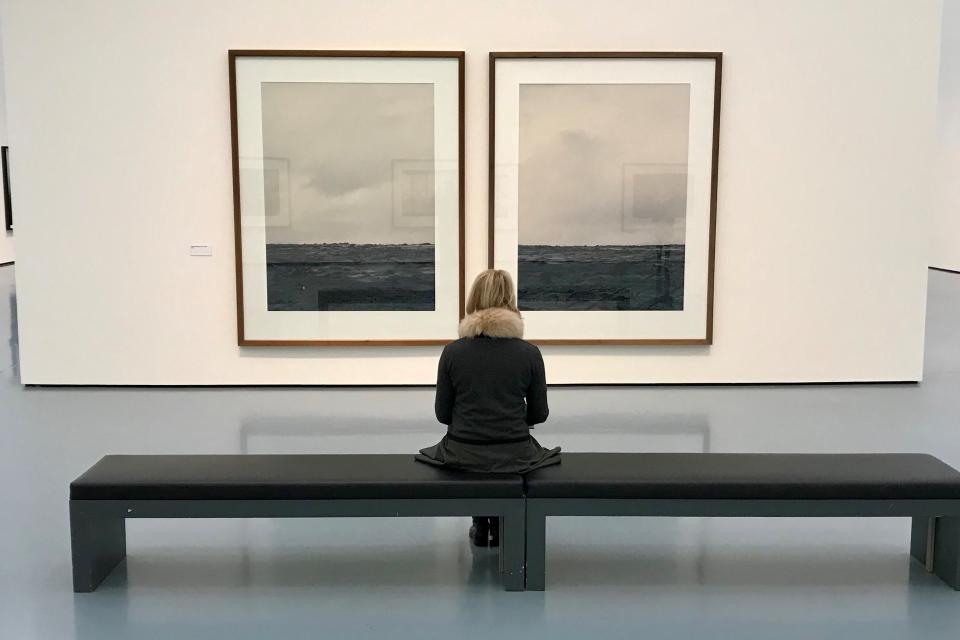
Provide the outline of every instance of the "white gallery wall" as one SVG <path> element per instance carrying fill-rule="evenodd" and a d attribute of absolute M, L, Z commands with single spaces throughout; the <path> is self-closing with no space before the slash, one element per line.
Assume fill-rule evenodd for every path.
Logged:
<path fill-rule="evenodd" d="M 2 26 L 0 22 L 0 145 L 7 145 L 8 143 L 5 93 L 4 89 L 5 85 L 3 57 Z M 13 238 L 13 233 L 5 230 L 5 226 L 0 222 L 0 264 L 14 262 L 15 258 Z M 3 197 L 2 190 L 0 190 L 0 220 L 3 220 Z"/>
<path fill-rule="evenodd" d="M 938 172 L 938 199 L 934 209 L 931 244 L 931 266 L 960 271 L 960 0 L 944 0 L 940 73 L 940 96 L 938 108 L 937 134 Z"/>
<path fill-rule="evenodd" d="M 13 233 L 4 230 L 0 230 L 0 265 L 4 265 L 15 261 L 15 255 L 13 239 Z"/>
<path fill-rule="evenodd" d="M 356 384 L 433 382 L 439 348 L 237 348 L 236 332 L 227 49 L 462 49 L 466 51 L 466 260 L 468 280 L 485 265 L 487 200 L 487 51 L 498 50 L 723 51 L 724 57 L 717 225 L 714 346 L 708 347 L 544 347 L 550 382 L 695 382 L 917 380 L 921 375 L 932 170 L 942 7 L 940 1 L 810 0 L 601 0 L 388 1 L 118 0 L 6 0 L 3 10 L 10 145 L 16 149 L 18 284 L 22 381 L 26 383 L 157 384 Z M 212 243 L 213 258 L 190 257 L 190 243 Z"/>

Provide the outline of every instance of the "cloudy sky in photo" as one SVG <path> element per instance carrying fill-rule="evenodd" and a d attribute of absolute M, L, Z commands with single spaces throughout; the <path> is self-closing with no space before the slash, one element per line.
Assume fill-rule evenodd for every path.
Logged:
<path fill-rule="evenodd" d="M 680 244 L 684 242 L 690 94 L 688 84 L 520 84 L 519 113 L 519 242 L 524 245 L 619 245 Z M 665 174 L 662 180 L 656 177 L 661 171 Z"/>
<path fill-rule="evenodd" d="M 265 157 L 289 159 L 290 227 L 267 227 L 267 243 L 334 243 L 339 242 L 389 244 L 434 242 L 433 226 L 395 227 L 393 221 L 393 161 L 398 160 L 432 161 L 434 154 L 434 101 L 432 84 L 343 83 L 262 83 L 263 152 Z"/>

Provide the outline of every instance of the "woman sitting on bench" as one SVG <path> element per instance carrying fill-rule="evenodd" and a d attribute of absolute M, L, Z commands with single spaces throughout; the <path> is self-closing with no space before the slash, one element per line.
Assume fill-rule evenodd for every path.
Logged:
<path fill-rule="evenodd" d="M 523 322 L 518 310 L 512 280 L 507 272 L 500 270 L 486 270 L 475 279 L 466 306 L 466 315 L 459 325 L 460 339 L 444 347 L 439 363 L 435 405 L 437 419 L 448 427 L 447 433 L 438 444 L 421 450 L 417 458 L 422 462 L 466 471 L 494 473 L 522 473 L 560 462 L 560 448 L 545 449 L 529 434 L 533 425 L 544 422 L 548 417 L 547 389 L 543 359 L 537 347 L 523 340 Z M 470 535 L 477 546 L 498 546 L 499 525 L 497 518 L 475 517 Z"/>

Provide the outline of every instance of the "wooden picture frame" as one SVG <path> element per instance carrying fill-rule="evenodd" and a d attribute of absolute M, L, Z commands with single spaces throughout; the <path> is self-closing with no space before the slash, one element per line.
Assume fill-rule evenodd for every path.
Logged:
<path fill-rule="evenodd" d="M 465 299 L 464 282 L 464 51 L 285 50 L 229 50 L 228 57 L 231 122 L 238 345 L 244 347 L 275 346 L 403 346 L 441 345 L 456 339 L 457 321 L 463 316 Z M 252 246 L 244 234 L 250 217 L 244 213 L 244 189 L 245 133 L 260 125 L 248 113 L 260 114 L 261 105 L 245 112 L 245 103 L 238 104 L 238 93 L 255 97 L 257 83 L 302 83 L 352 85 L 404 86 L 429 84 L 432 72 L 439 78 L 431 88 L 434 135 L 439 135 L 433 152 L 442 147 L 444 155 L 431 156 L 436 164 L 445 166 L 444 184 L 436 186 L 436 230 L 433 237 L 433 309 L 411 311 L 336 309 L 270 311 L 265 275 L 255 274 L 260 286 L 253 294 L 267 303 L 252 310 L 250 272 L 245 280 L 244 249 Z M 264 61 L 276 61 L 278 80 L 263 80 L 238 74 L 238 67 Z M 419 226 L 400 225 L 397 234 L 420 232 Z M 259 144 L 261 159 L 266 153 L 261 130 Z M 392 194 L 384 218 L 392 219 Z M 266 261 L 265 257 L 252 264 L 259 269 Z M 316 71 L 318 80 L 302 80 Z M 356 69 L 358 79 L 350 79 L 350 69 Z M 276 320 L 263 320 L 278 313 L 282 316 Z M 457 166 L 453 175 L 448 169 L 454 162 Z M 442 98 L 444 109 L 436 109 Z M 403 78 L 390 76 L 398 71 Z M 392 246 L 411 246 L 405 242 Z"/>
<path fill-rule="evenodd" d="M 629 323 L 619 318 L 606 323 L 611 330 L 598 329 L 581 333 L 573 325 L 586 323 L 563 320 L 567 329 L 551 329 L 549 323 L 566 317 L 559 314 L 581 314 L 580 318 L 611 318 L 609 314 L 672 313 L 676 310 L 537 310 L 524 309 L 523 277 L 517 277 L 518 300 L 527 325 L 527 338 L 538 344 L 589 345 L 710 345 L 713 341 L 714 276 L 722 62 L 721 52 L 490 52 L 489 58 L 488 267 L 507 269 L 517 276 L 521 263 L 520 256 L 520 125 L 519 86 L 526 86 L 526 78 L 537 78 L 536 65 L 550 69 L 539 83 L 553 87 L 567 86 L 563 80 L 566 68 L 574 81 L 568 86 L 629 84 L 610 72 L 597 73 L 597 80 L 591 78 L 592 70 L 600 71 L 605 63 L 612 63 L 622 73 L 631 69 L 623 63 L 650 62 L 651 77 L 668 77 L 670 68 L 680 70 L 676 84 L 691 83 L 690 101 L 697 97 L 697 113 L 712 118 L 707 131 L 702 117 L 697 123 L 699 172 L 710 177 L 708 191 L 702 180 L 695 187 L 685 186 L 688 191 L 698 187 L 698 236 L 702 251 L 696 302 L 701 308 L 684 331 L 669 331 L 674 335 L 660 335 L 647 331 L 631 336 L 622 326 Z M 498 109 L 510 115 L 509 127 L 513 127 L 510 138 L 510 162 L 503 162 L 506 152 L 498 154 Z M 506 101 L 498 101 L 498 62 L 505 67 L 519 61 L 527 66 L 514 65 L 510 77 L 501 80 L 510 83 Z M 702 64 L 704 68 L 690 71 L 697 81 L 686 79 L 684 65 Z M 498 235 L 500 243 L 516 241 L 514 250 L 498 249 Z M 689 235 L 685 234 L 682 248 L 684 262 Z M 683 297 L 689 280 L 684 280 L 680 305 L 683 314 Z M 661 69 L 652 65 L 675 62 L 679 64 Z M 498 185 L 498 179 L 512 186 L 508 189 Z M 498 204 L 505 210 L 509 208 L 511 213 L 498 212 Z M 687 225 L 689 213 L 685 210 L 683 224 Z M 660 315 L 654 324 L 665 324 Z M 684 206 L 691 206 L 684 195 Z"/>

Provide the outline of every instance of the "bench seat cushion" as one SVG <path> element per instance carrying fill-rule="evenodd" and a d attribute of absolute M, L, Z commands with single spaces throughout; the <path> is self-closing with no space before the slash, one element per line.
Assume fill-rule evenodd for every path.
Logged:
<path fill-rule="evenodd" d="M 382 454 L 352 455 L 111 455 L 103 458 L 70 485 L 71 499 L 149 500 L 341 499 L 495 498 L 517 498 L 523 495 L 522 477 L 510 474 L 467 474 L 416 462 L 412 454 Z"/>
<path fill-rule="evenodd" d="M 960 500 L 960 472 L 932 456 L 917 454 L 802 454 L 650 453 L 564 453 L 561 464 L 532 472 L 525 477 L 528 498 L 740 499 L 827 500 L 839 499 L 918 500 L 937 499 Z"/>

